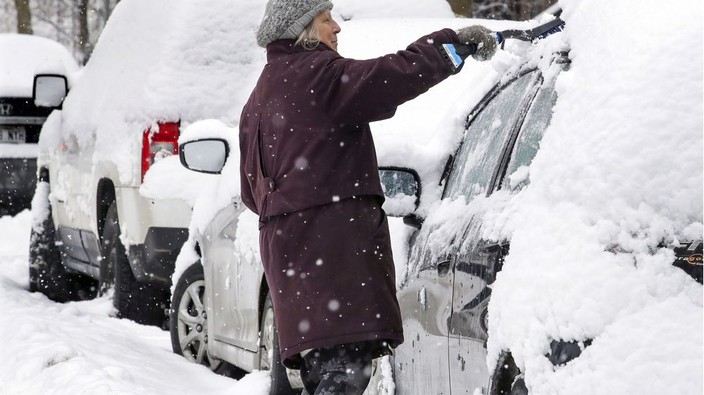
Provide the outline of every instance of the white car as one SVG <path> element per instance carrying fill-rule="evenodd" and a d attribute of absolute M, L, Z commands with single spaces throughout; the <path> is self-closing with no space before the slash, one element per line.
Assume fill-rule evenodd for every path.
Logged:
<path fill-rule="evenodd" d="M 122 1 L 114 10 L 81 77 L 62 102 L 63 96 L 54 76 L 37 74 L 37 91 L 44 105 L 61 109 L 52 113 L 40 134 L 39 182 L 33 201 L 34 223 L 30 248 L 30 289 L 40 291 L 59 301 L 93 297 L 114 289 L 113 301 L 119 315 L 145 324 L 164 325 L 174 264 L 178 252 L 187 237 L 191 211 L 189 204 L 178 196 L 155 196 L 141 189 L 154 164 L 177 152 L 177 142 L 182 128 L 195 120 L 214 117 L 236 122 L 239 116 L 240 91 L 254 84 L 255 75 L 249 72 L 263 62 L 263 54 L 255 48 L 232 48 L 232 38 L 249 37 L 261 11 L 254 5 L 234 7 L 230 1 L 208 2 L 149 0 Z M 244 13 L 254 14 L 247 25 L 227 23 Z M 162 184 L 173 185 L 177 180 L 154 175 Z"/>

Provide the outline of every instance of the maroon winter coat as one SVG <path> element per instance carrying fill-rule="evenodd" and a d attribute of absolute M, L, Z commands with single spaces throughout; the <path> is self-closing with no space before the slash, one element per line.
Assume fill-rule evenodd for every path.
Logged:
<path fill-rule="evenodd" d="M 380 206 L 383 199 L 374 144 L 368 123 L 394 116 L 397 106 L 419 95 L 452 74 L 437 48 L 439 43 L 458 43 L 458 38 L 452 30 L 445 29 L 421 38 L 403 51 L 371 60 L 349 60 L 322 44 L 314 51 L 307 51 L 290 40 L 277 40 L 267 47 L 268 62 L 242 113 L 240 125 L 242 201 L 260 217 L 261 256 L 274 306 L 282 357 L 287 366 L 296 367 L 300 351 L 358 341 L 384 340 L 394 347 L 403 342 L 401 317 L 395 294 L 395 278 L 386 216 Z"/>

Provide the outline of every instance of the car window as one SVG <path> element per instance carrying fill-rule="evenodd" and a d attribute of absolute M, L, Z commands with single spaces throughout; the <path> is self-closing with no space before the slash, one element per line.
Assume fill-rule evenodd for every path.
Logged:
<path fill-rule="evenodd" d="M 552 78 L 544 82 L 543 86 L 538 93 L 525 119 L 507 168 L 506 175 L 502 183 L 501 187 L 506 189 L 517 190 L 524 188 L 529 183 L 528 172 L 528 167 L 532 161 L 536 154 L 545 129 L 549 126 L 553 112 L 553 108 L 557 99 L 557 94 L 555 90 L 555 79 Z"/>
<path fill-rule="evenodd" d="M 521 76 L 505 87 L 474 117 L 465 133 L 465 139 L 456 157 L 455 164 L 448 181 L 445 197 L 456 198 L 463 195 L 468 203 L 477 195 L 486 193 L 501 157 L 504 146 L 522 113 L 522 109 L 533 96 L 535 83 L 539 76 L 537 72 L 531 72 Z"/>

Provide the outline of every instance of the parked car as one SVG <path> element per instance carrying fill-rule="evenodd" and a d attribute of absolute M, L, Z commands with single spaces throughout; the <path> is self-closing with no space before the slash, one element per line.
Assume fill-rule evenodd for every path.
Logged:
<path fill-rule="evenodd" d="M 155 197 L 140 190 L 152 165 L 178 151 L 177 142 L 181 128 L 198 119 L 214 117 L 237 122 L 240 91 L 255 82 L 251 72 L 264 58 L 255 48 L 232 48 L 231 39 L 249 34 L 258 18 L 253 16 L 248 23 L 234 24 L 227 22 L 243 14 L 256 12 L 254 5 L 233 7 L 231 2 L 156 1 L 122 1 L 114 10 L 79 81 L 64 100 L 61 94 L 54 91 L 54 76 L 38 73 L 36 88 L 40 97 L 57 98 L 53 104 L 50 99 L 44 104 L 61 110 L 52 113 L 42 131 L 40 140 L 39 181 L 33 201 L 34 224 L 31 235 L 29 278 L 30 290 L 43 292 L 54 300 L 63 301 L 93 297 L 114 290 L 113 301 L 119 316 L 145 324 L 164 325 L 175 258 L 186 238 L 192 208 L 179 196 Z M 173 184 L 176 180 L 161 178 L 163 184 Z"/>
<path fill-rule="evenodd" d="M 66 77 L 67 89 L 73 81 L 73 77 L 79 70 L 79 66 L 67 49 L 60 44 L 47 38 L 31 35 L 9 34 L 0 34 L 0 175 L 0 215 L 15 214 L 29 207 L 36 184 L 36 160 L 38 153 L 37 145 L 41 128 L 51 110 L 46 108 L 36 106 L 32 100 L 34 73 L 38 71 L 56 74 Z"/>
<path fill-rule="evenodd" d="M 490 333 L 501 334 L 502 327 L 492 329 L 492 295 L 507 261 L 531 258 L 510 255 L 516 212 L 527 206 L 533 160 L 539 154 L 545 131 L 549 129 L 558 98 L 556 80 L 570 78 L 570 48 L 557 34 L 538 46 L 516 46 L 517 56 L 497 59 L 497 67 L 504 70 L 492 77 L 496 85 L 480 100 L 466 108 L 450 107 L 466 120 L 461 138 L 448 138 L 451 156 L 432 165 L 439 173 L 416 167 L 419 160 L 424 165 L 422 150 L 412 152 L 403 144 L 380 146 L 381 177 L 387 197 L 385 208 L 389 214 L 403 217 L 406 224 L 416 229 L 408 239 L 409 257 L 397 287 L 407 341 L 397 348 L 392 361 L 377 361 L 389 368 L 384 374 L 393 376 L 397 394 L 464 393 L 529 394 L 530 380 L 520 359 L 514 358 L 514 349 L 490 344 Z M 271 318 L 267 284 L 258 259 L 257 218 L 240 205 L 236 188 L 238 165 L 236 131 L 212 124 L 180 139 L 181 162 L 191 170 L 221 175 L 219 187 L 208 194 L 222 203 L 201 216 L 196 205 L 190 240 L 184 251 L 198 251 L 185 257 L 174 278 L 176 290 L 172 299 L 171 337 L 174 351 L 217 371 L 226 363 L 247 370 L 270 367 L 275 384 L 285 375 L 277 360 L 275 326 Z M 656 254 L 674 258 L 674 262 L 658 269 L 677 281 L 673 293 L 686 288 L 701 293 L 702 273 L 701 229 L 672 231 L 696 236 L 689 240 L 671 238 L 662 241 Z M 532 351 L 554 370 L 574 362 L 600 339 L 576 335 L 542 339 L 549 347 Z M 607 252 L 638 260 L 628 246 L 606 245 Z M 632 265 L 623 273 L 634 277 L 653 276 L 647 267 L 640 272 Z M 538 278 L 551 276 L 549 271 L 538 271 L 526 278 L 525 290 Z M 369 392 L 382 390 L 389 391 L 388 380 L 379 379 L 370 386 Z M 607 272 L 591 273 L 597 281 L 612 282 Z M 551 318 L 533 317 L 549 328 Z M 422 118 L 417 115 L 406 120 L 408 126 Z M 553 135 L 571 132 L 567 130 L 552 130 Z M 569 294 L 569 287 L 580 283 L 562 285 Z M 223 204 L 225 194 L 232 202 Z"/>

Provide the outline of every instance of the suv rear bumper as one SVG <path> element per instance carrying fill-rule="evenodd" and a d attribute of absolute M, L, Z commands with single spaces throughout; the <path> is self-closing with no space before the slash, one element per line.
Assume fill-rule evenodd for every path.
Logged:
<path fill-rule="evenodd" d="M 188 237 L 188 228 L 148 228 L 147 236 L 144 244 L 131 245 L 128 250 L 129 259 L 135 277 L 138 281 L 151 284 L 167 290 L 170 286 L 175 262 L 181 247 Z M 100 254 L 96 238 L 92 232 L 60 227 L 57 233 L 60 239 L 64 265 L 72 270 L 89 276 L 98 280 L 100 273 Z"/>

